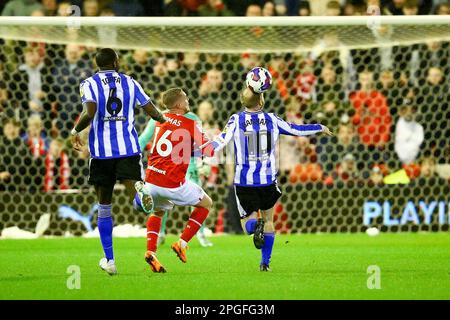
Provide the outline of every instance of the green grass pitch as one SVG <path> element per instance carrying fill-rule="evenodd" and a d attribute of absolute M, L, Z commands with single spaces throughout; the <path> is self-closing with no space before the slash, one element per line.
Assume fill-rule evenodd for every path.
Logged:
<path fill-rule="evenodd" d="M 0 240 L 0 299 L 181 299 L 185 300 L 196 299 L 423 299 L 450 299 L 450 233 L 403 233 L 399 234 L 382 234 L 374 238 L 363 234 L 280 235 L 276 237 L 271 266 L 274 272 L 264 273 L 259 271 L 260 252 L 253 247 L 251 236 L 225 236 L 212 238 L 215 247 L 203 248 L 193 238 L 188 254 L 188 264 L 182 264 L 170 249 L 170 243 L 176 239 L 173 235 L 159 248 L 158 257 L 168 270 L 167 274 L 153 274 L 143 260 L 145 242 L 144 238 L 114 239 L 116 260 L 119 275 L 114 277 L 108 276 L 99 269 L 98 262 L 102 252 L 99 239 L 72 238 L 68 239 Z M 381 289 L 368 289 L 367 284 L 368 277 L 367 268 L 371 265 L 379 266 Z M 66 271 L 72 264 L 80 267 L 80 289 L 67 289 L 67 279 L 71 276 Z"/>

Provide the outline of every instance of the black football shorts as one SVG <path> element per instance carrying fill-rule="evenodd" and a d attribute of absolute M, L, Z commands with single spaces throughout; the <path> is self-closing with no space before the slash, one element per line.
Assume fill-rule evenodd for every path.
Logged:
<path fill-rule="evenodd" d="M 267 210 L 273 208 L 275 204 L 282 194 L 276 182 L 274 184 L 267 186 L 235 186 L 235 193 L 239 212 L 242 219 L 259 210 Z"/>
<path fill-rule="evenodd" d="M 89 166 L 89 177 L 88 182 L 92 185 L 97 185 L 110 186 L 115 184 L 117 180 L 131 180 L 142 181 L 144 172 L 140 154 L 127 157 L 108 159 L 97 159 L 91 158 Z"/>

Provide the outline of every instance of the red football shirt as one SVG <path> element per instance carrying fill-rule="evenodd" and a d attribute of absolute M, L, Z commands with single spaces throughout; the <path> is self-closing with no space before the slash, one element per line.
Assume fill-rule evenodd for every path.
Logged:
<path fill-rule="evenodd" d="M 152 146 L 148 158 L 148 166 L 146 172 L 146 182 L 159 186 L 169 188 L 175 188 L 181 186 L 185 181 L 185 177 L 194 148 L 197 148 L 209 142 L 194 120 L 184 117 L 183 115 L 171 113 L 165 113 L 166 122 L 162 124 L 158 122 L 155 127 L 155 130 L 152 141 Z M 212 144 L 202 149 L 202 153 L 208 156 L 212 156 L 213 150 Z"/>

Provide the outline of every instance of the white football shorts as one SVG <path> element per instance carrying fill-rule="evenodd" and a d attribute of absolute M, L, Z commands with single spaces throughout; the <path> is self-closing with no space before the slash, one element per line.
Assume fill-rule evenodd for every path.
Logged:
<path fill-rule="evenodd" d="M 150 193 L 153 199 L 154 205 L 153 207 L 155 211 L 165 210 L 169 210 L 173 209 L 174 205 L 183 206 L 193 206 L 203 199 L 206 194 L 202 188 L 196 184 L 188 180 L 181 186 L 176 188 L 168 188 L 162 187 L 146 182 L 144 187 L 146 191 Z"/>

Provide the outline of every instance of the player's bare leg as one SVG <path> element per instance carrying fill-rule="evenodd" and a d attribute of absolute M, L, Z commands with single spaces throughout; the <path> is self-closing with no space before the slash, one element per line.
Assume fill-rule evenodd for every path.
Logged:
<path fill-rule="evenodd" d="M 147 223 L 147 250 L 145 256 L 145 260 L 150 266 L 153 272 L 162 273 L 166 273 L 166 270 L 158 260 L 156 255 L 158 243 L 158 236 L 160 231 L 161 225 L 161 220 L 164 215 L 164 210 L 157 208 L 149 217 Z"/>
<path fill-rule="evenodd" d="M 113 238 L 112 240 L 113 222 L 111 213 L 112 211 L 112 198 L 114 185 L 105 186 L 101 185 L 96 185 L 95 188 L 96 193 L 99 204 L 98 215 L 98 227 L 101 241 L 105 256 L 105 257 L 100 260 L 99 264 L 100 268 L 106 272 L 110 275 L 114 275 L 118 273 L 115 265 L 113 251 Z"/>
<path fill-rule="evenodd" d="M 153 209 L 153 200 L 150 194 L 146 193 L 144 186 L 145 186 L 144 182 L 140 181 L 130 180 L 122 180 L 121 182 L 125 187 L 126 192 L 130 200 L 130 202 L 134 204 L 134 206 L 137 210 L 142 209 L 145 213 L 149 214 Z"/>
<path fill-rule="evenodd" d="M 274 209 L 272 208 L 268 210 L 263 210 L 261 213 L 262 218 L 264 221 L 264 241 L 263 245 L 261 249 L 261 256 L 260 271 L 271 271 L 269 266 L 273 247 L 275 236 L 275 230 L 273 221 L 273 217 Z"/>
<path fill-rule="evenodd" d="M 254 244 L 257 249 L 261 249 L 264 244 L 264 225 L 265 223 L 259 212 L 254 212 L 247 217 L 241 220 L 241 224 L 244 231 L 249 235 L 253 234 L 253 240 Z"/>
<path fill-rule="evenodd" d="M 196 204 L 194 209 L 185 228 L 178 241 L 172 244 L 171 249 L 176 253 L 178 257 L 183 263 L 187 263 L 186 249 L 188 248 L 187 244 L 198 231 L 207 217 L 212 206 L 212 201 L 210 197 L 205 194 L 203 198 Z"/>

